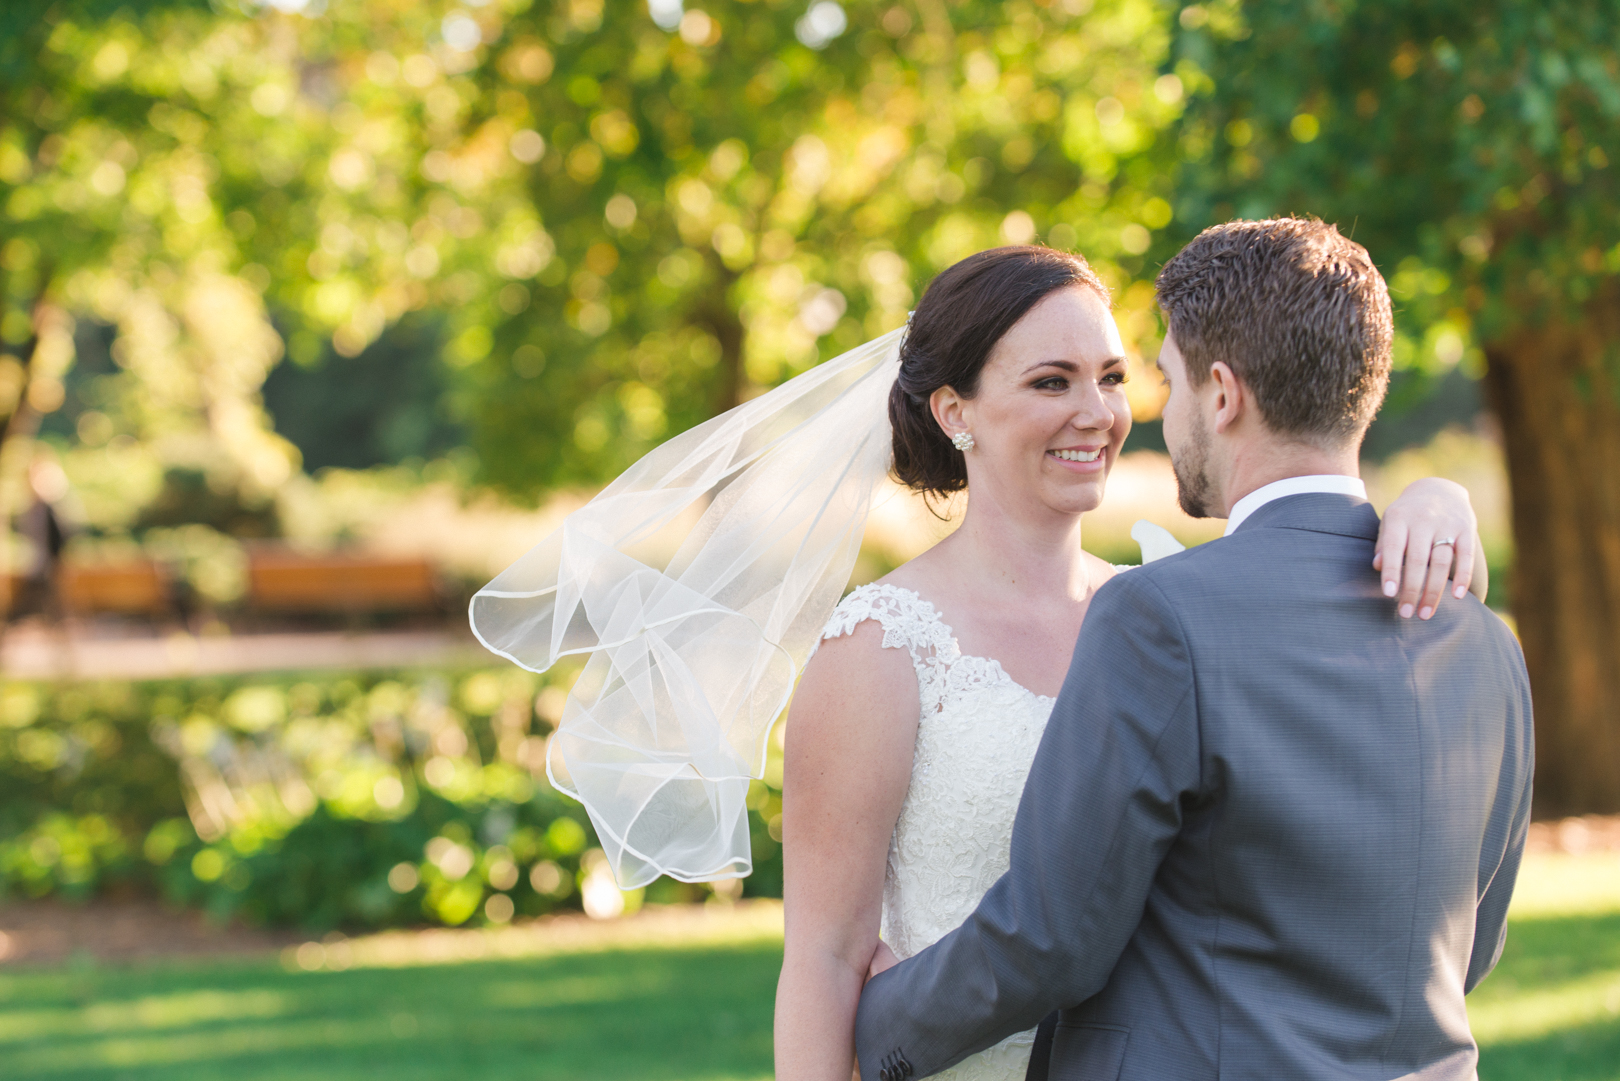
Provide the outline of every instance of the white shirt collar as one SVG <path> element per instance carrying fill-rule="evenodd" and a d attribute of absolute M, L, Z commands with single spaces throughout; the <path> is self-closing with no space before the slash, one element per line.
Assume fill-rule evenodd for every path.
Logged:
<path fill-rule="evenodd" d="M 1230 510 L 1224 535 L 1231 536 L 1247 518 L 1266 503 L 1292 495 L 1318 493 L 1344 495 L 1367 499 L 1366 484 L 1359 478 L 1343 475 L 1310 475 L 1286 478 L 1263 486 L 1238 500 Z"/>

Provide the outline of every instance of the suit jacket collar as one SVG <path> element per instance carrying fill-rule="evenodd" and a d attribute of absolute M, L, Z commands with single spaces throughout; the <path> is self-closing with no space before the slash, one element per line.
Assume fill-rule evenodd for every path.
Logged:
<path fill-rule="evenodd" d="M 1377 538 L 1380 525 L 1379 517 L 1369 502 L 1352 496 L 1323 493 L 1305 493 L 1272 500 L 1256 510 L 1234 532 L 1234 537 L 1252 529 L 1269 528 L 1290 528 L 1372 540 Z"/>

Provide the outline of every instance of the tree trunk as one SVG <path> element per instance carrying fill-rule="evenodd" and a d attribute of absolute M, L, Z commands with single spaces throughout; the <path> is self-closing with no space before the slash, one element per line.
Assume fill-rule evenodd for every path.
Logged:
<path fill-rule="evenodd" d="M 1487 347 L 1487 394 L 1501 424 L 1512 491 L 1515 561 L 1510 594 L 1534 695 L 1537 755 L 1535 809 L 1537 818 L 1620 811 L 1620 288 L 1610 286 L 1587 305 L 1585 320 L 1577 325 L 1554 323 L 1524 329 Z"/>
<path fill-rule="evenodd" d="M 707 322 L 707 326 L 720 343 L 719 376 L 716 388 L 714 411 L 716 416 L 742 403 L 746 381 L 744 375 L 744 330 L 736 315 L 728 309 L 719 309 Z"/>
<path fill-rule="evenodd" d="M 16 401 L 8 412 L 0 413 L 0 636 L 9 622 L 12 609 L 15 552 L 10 530 L 14 519 L 24 508 L 11 506 L 7 496 L 11 490 L 6 473 L 13 447 L 34 435 L 40 420 L 38 413 L 29 403 L 29 394 L 35 373 L 34 364 L 41 338 L 41 324 L 50 277 L 48 272 L 43 274 L 30 310 L 33 322 L 31 335 L 15 352 L 23 374 Z"/>
<path fill-rule="evenodd" d="M 33 363 L 41 340 L 41 324 L 45 315 L 46 301 L 53 279 L 52 266 L 47 262 L 41 269 L 33 298 L 27 309 L 32 323 L 30 335 L 14 353 L 22 368 L 23 376 L 16 401 L 9 412 L 0 413 L 0 447 L 22 427 L 27 427 L 26 417 L 31 411 L 27 400 L 34 373 Z M 0 288 L 7 283 L 0 277 Z M 33 434 L 30 428 L 26 434 Z"/>
<path fill-rule="evenodd" d="M 710 253 L 708 261 L 719 281 L 697 313 L 697 321 L 715 337 L 720 346 L 712 414 L 719 415 L 742 403 L 746 382 L 744 368 L 745 331 L 737 311 L 732 307 L 730 293 L 738 276 L 723 265 L 717 256 Z"/>

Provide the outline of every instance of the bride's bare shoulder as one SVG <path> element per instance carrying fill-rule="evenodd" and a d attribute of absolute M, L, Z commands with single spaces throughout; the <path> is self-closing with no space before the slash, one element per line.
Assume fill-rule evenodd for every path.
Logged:
<path fill-rule="evenodd" d="M 809 663 L 795 691 L 786 722 L 787 773 L 802 787 L 803 771 L 848 774 L 850 779 L 834 786 L 842 789 L 845 785 L 904 792 L 921 711 L 918 684 L 905 651 L 882 648 L 883 628 L 869 619 L 857 625 L 851 633 L 825 640 Z M 862 764 L 852 772 L 851 763 Z"/>
<path fill-rule="evenodd" d="M 847 861 L 849 850 L 869 847 L 877 853 L 877 882 L 881 883 L 882 854 L 907 789 L 920 717 L 918 682 L 907 650 L 884 647 L 885 628 L 878 619 L 862 618 L 822 641 L 795 689 L 784 731 L 784 842 L 792 852 L 836 851 Z"/>
<path fill-rule="evenodd" d="M 908 649 L 885 647 L 888 630 L 879 618 L 861 618 L 861 610 L 847 613 L 849 622 L 842 626 L 836 616 L 831 634 L 823 639 L 807 665 L 793 697 L 792 717 L 816 725 L 840 725 L 845 718 L 872 719 L 885 716 L 916 719 L 919 706 L 917 679 Z"/>
<path fill-rule="evenodd" d="M 912 700 L 916 700 L 915 677 L 907 650 L 883 647 L 887 630 L 877 618 L 858 619 L 846 632 L 824 638 L 806 667 L 795 695 L 795 702 L 806 696 L 843 698 L 851 694 L 856 696 L 875 691 L 904 690 L 909 682 Z"/>

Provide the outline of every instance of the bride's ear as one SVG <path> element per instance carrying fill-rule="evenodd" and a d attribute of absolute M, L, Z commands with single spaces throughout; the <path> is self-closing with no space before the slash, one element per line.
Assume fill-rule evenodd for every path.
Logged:
<path fill-rule="evenodd" d="M 972 427 L 966 416 L 967 400 L 962 398 L 954 389 L 948 386 L 942 386 L 933 391 L 929 401 L 931 413 L 948 439 L 959 433 L 969 431 Z"/>

